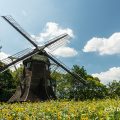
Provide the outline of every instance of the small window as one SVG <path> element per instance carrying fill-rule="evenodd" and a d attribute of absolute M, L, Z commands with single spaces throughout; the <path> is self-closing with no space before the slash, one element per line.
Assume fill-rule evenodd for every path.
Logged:
<path fill-rule="evenodd" d="M 31 67 L 31 62 L 27 63 L 27 69 L 30 69 Z"/>
<path fill-rule="evenodd" d="M 46 70 L 50 69 L 49 68 L 47 64 L 46 65 Z"/>

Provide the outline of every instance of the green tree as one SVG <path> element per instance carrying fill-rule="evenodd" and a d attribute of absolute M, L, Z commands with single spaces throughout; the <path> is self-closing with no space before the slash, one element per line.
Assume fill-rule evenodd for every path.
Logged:
<path fill-rule="evenodd" d="M 57 84 L 57 92 L 56 92 L 58 97 L 62 99 L 65 98 L 69 99 L 82 100 L 91 99 L 95 98 L 96 99 L 100 99 L 105 98 L 108 92 L 108 91 L 105 85 L 103 85 L 97 77 L 93 77 L 93 76 L 87 74 L 87 72 L 82 65 L 82 67 L 81 67 L 77 65 L 74 65 L 72 69 L 72 72 L 79 75 L 80 76 L 86 81 L 86 85 L 83 85 L 81 82 L 82 79 L 80 79 L 76 80 L 74 77 L 67 73 L 68 74 L 66 74 L 55 72 L 52 74 L 53 78 L 56 80 Z"/>
<path fill-rule="evenodd" d="M 0 73 L 0 101 L 4 101 L 8 100 L 11 95 L 12 91 L 11 91 L 14 86 L 13 85 L 13 81 L 12 83 L 13 77 L 11 75 L 9 70 L 5 71 L 4 73 Z"/>
<path fill-rule="evenodd" d="M 68 79 L 66 79 L 67 74 L 62 73 L 54 71 L 53 73 L 52 71 L 51 78 L 54 79 L 56 82 L 56 86 L 57 84 L 56 89 L 56 94 L 57 98 L 63 99 L 64 98 L 68 98 L 69 94 L 68 96 L 70 87 L 70 82 L 68 82 Z"/>
<path fill-rule="evenodd" d="M 118 81 L 114 80 L 112 82 L 108 84 L 108 91 L 109 97 L 113 98 L 118 97 L 120 97 L 120 81 L 116 82 Z"/>
<path fill-rule="evenodd" d="M 2 73 L 0 73 L 0 101 L 6 101 L 11 97 L 15 90 L 16 86 L 16 80 L 12 74 L 12 71 L 8 69 L 9 70 L 7 70 Z M 4 64 L 0 62 L 0 67 L 4 66 Z"/>
<path fill-rule="evenodd" d="M 101 81 L 99 79 L 95 77 L 95 78 L 90 75 L 88 75 L 85 69 L 83 68 L 85 67 L 80 67 L 76 65 L 72 67 L 74 68 L 72 69 L 73 73 L 77 73 L 78 74 L 86 81 L 86 85 L 84 85 L 81 83 L 77 81 L 76 82 L 72 76 L 71 79 L 70 77 L 72 86 L 71 91 L 70 98 L 74 98 L 76 100 L 80 100 L 78 99 L 83 100 L 96 98 L 95 99 L 101 98 L 100 99 L 104 98 L 107 94 L 107 90 L 106 86 L 99 82 Z"/>

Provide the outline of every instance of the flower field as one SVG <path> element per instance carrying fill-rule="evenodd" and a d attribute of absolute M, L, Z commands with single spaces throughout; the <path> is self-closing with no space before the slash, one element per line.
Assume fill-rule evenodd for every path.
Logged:
<path fill-rule="evenodd" d="M 15 103 L 11 104 L 5 103 L 0 103 L 0 120 L 120 120 L 120 100 L 108 99 L 106 100 L 102 100 L 94 101 L 96 100 L 91 101 L 87 101 L 81 102 L 82 101 L 77 102 L 73 101 L 56 101 L 40 102 L 32 103 L 28 102 L 20 103 Z"/>

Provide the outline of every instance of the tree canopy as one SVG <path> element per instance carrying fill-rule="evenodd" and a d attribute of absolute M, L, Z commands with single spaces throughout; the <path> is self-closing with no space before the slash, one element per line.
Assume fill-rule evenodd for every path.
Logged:
<path fill-rule="evenodd" d="M 19 70 L 13 72 L 9 69 L 8 68 L 5 72 L 1 73 L 0 74 L 0 101 L 7 101 L 12 95 L 15 91 L 17 84 L 19 80 L 19 73 L 21 70 L 21 68 L 17 69 Z M 0 67 L 4 66 L 4 64 L 0 62 Z"/>

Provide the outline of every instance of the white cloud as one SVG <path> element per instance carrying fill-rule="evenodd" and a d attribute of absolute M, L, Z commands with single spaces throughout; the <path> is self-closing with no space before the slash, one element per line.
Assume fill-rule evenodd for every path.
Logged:
<path fill-rule="evenodd" d="M 86 45 L 84 47 L 83 51 L 86 52 L 97 52 L 101 55 L 107 55 L 120 54 L 120 32 L 112 34 L 109 38 L 100 38 L 94 37 L 88 41 Z"/>
<path fill-rule="evenodd" d="M 33 35 L 32 36 L 35 40 L 41 44 L 43 44 L 43 42 L 45 42 L 51 39 L 53 39 L 53 38 L 65 33 L 66 33 L 71 37 L 73 38 L 74 36 L 72 29 L 68 28 L 63 28 L 60 26 L 59 25 L 59 24 L 53 22 L 49 22 L 47 23 L 46 23 L 45 27 L 43 31 L 43 32 L 38 35 L 37 36 Z M 68 47 L 67 44 L 63 44 L 65 45 L 61 46 L 53 51 L 49 51 L 53 54 L 57 56 L 66 57 L 71 57 L 77 55 L 77 51 L 73 48 Z M 68 41 L 65 42 L 68 43 Z"/>
<path fill-rule="evenodd" d="M 1 60 L 4 64 L 8 64 L 12 62 L 10 58 L 8 58 L 10 55 L 3 52 L 0 52 L 0 62 Z M 22 63 L 23 62 L 20 62 L 16 64 L 15 65 L 14 67 L 14 65 L 9 68 L 13 71 L 15 71 L 15 67 L 16 65 L 16 68 L 19 68 Z"/>
<path fill-rule="evenodd" d="M 59 48 L 54 51 L 53 50 L 53 55 L 57 56 L 66 57 L 72 57 L 78 54 L 76 50 L 72 48 L 68 47 L 61 47 Z"/>
<path fill-rule="evenodd" d="M 0 60 L 7 58 L 9 55 L 3 52 L 0 52 Z"/>
<path fill-rule="evenodd" d="M 102 83 L 106 84 L 114 80 L 115 80 L 119 81 L 120 79 L 120 67 L 113 67 L 111 68 L 107 71 L 99 73 L 91 74 L 95 77 L 98 77 L 101 81 Z"/>
<path fill-rule="evenodd" d="M 39 42 L 46 42 L 44 41 L 49 40 L 55 37 L 65 33 L 69 34 L 70 37 L 74 37 L 73 32 L 70 28 L 63 28 L 59 26 L 59 24 L 52 22 L 47 22 L 44 29 L 42 30 L 44 31 L 37 36 L 32 36 L 36 38 L 35 39 Z"/>

